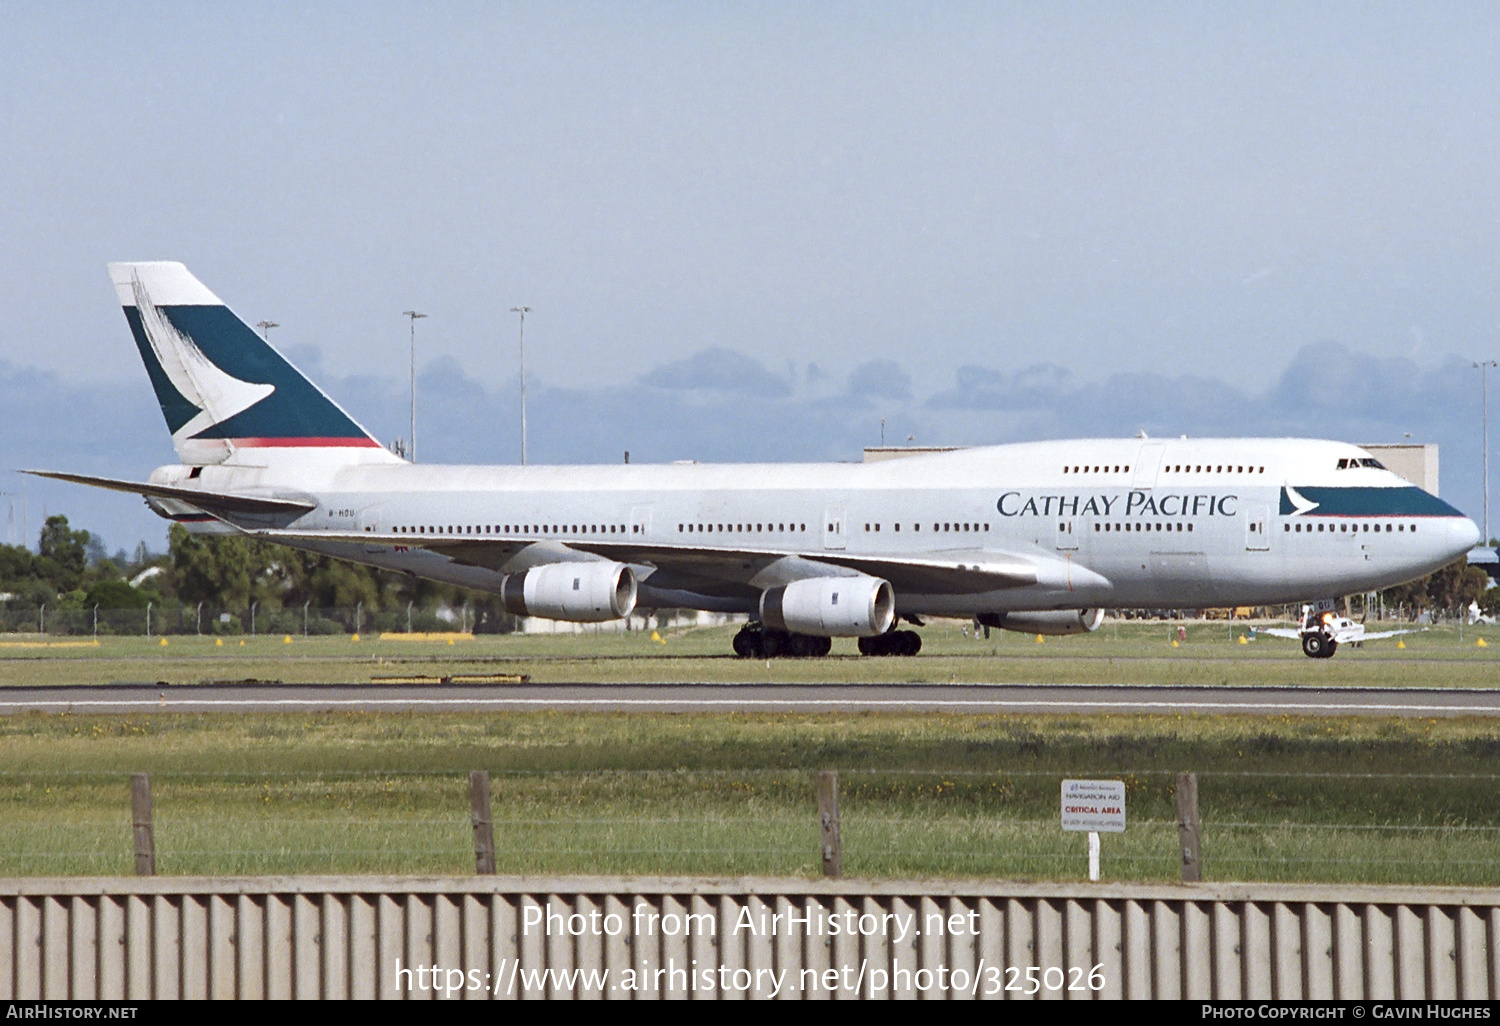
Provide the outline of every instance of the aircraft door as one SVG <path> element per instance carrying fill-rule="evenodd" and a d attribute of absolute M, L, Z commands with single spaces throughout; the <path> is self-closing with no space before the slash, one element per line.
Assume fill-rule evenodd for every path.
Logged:
<path fill-rule="evenodd" d="M 1269 519 L 1269 507 L 1263 504 L 1249 504 L 1245 510 L 1245 546 L 1248 551 L 1266 551 L 1270 549 Z"/>
<path fill-rule="evenodd" d="M 826 509 L 823 522 L 824 532 L 823 547 L 828 550 L 844 550 L 846 546 L 846 511 L 842 507 Z"/>
<path fill-rule="evenodd" d="M 1137 454 L 1136 463 L 1133 469 L 1132 487 L 1136 489 L 1151 489 L 1156 483 L 1159 469 L 1165 446 L 1164 442 L 1146 442 Z"/>
<path fill-rule="evenodd" d="M 1073 518 L 1058 518 L 1057 525 L 1056 548 L 1060 551 L 1076 551 L 1079 546 L 1077 530 L 1077 521 Z"/>

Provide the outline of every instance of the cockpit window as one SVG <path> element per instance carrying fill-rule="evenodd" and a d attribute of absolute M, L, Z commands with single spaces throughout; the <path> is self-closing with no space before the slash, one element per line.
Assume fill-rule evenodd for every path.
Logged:
<path fill-rule="evenodd" d="M 1377 459 L 1367 457 L 1363 458 L 1345 458 L 1338 461 L 1337 468 L 1339 470 L 1360 468 L 1387 469 Z"/>
<path fill-rule="evenodd" d="M 1363 458 L 1359 460 L 1360 466 L 1377 469 L 1386 469 L 1382 463 L 1376 459 L 1372 458 Z"/>

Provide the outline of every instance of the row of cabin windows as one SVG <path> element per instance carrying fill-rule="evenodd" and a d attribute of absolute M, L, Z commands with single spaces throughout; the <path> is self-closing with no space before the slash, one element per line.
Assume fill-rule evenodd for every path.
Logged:
<path fill-rule="evenodd" d="M 417 534 L 502 535 L 573 534 L 578 535 L 627 533 L 625 525 L 504 525 L 432 525 L 398 526 L 393 529 L 397 533 Z M 630 533 L 639 533 L 641 529 L 639 525 L 632 525 Z M 366 527 L 367 532 L 374 529 Z"/>
<path fill-rule="evenodd" d="M 987 532 L 991 529 L 989 523 L 942 523 L 934 522 L 932 526 L 933 532 L 961 531 Z M 883 529 L 880 523 L 866 523 L 863 528 L 867 532 L 879 532 Z M 914 523 L 909 526 L 913 532 L 920 532 L 922 528 L 921 523 Z M 894 532 L 900 532 L 903 528 L 899 522 L 893 525 Z"/>
<path fill-rule="evenodd" d="M 1259 474 L 1265 473 L 1265 466 L 1260 467 L 1239 465 L 1172 465 L 1163 468 L 1163 473 L 1229 473 L 1242 474 L 1246 473 Z"/>
<path fill-rule="evenodd" d="M 679 533 L 729 532 L 746 533 L 769 533 L 806 532 L 806 523 L 748 524 L 707 524 L 679 523 L 678 527 Z"/>
<path fill-rule="evenodd" d="M 1368 523 L 1362 524 L 1352 524 L 1342 523 L 1338 525 L 1338 533 L 1369 533 L 1372 529 L 1372 525 Z M 1294 532 L 1299 533 L 1303 532 L 1312 533 L 1314 528 L 1312 523 L 1298 524 L 1284 524 L 1284 531 L 1290 533 Z M 1391 523 L 1373 524 L 1373 530 L 1377 533 L 1391 533 L 1394 527 Z M 1394 530 L 1400 532 L 1410 531 L 1415 534 L 1418 525 L 1413 523 L 1409 525 L 1403 524 L 1395 524 Z M 1316 527 L 1317 532 L 1321 533 L 1325 531 L 1325 524 L 1320 521 Z M 1330 523 L 1326 526 L 1327 533 L 1333 533 L 1334 525 Z"/>
<path fill-rule="evenodd" d="M 1113 531 L 1118 532 L 1163 531 L 1172 532 L 1193 531 L 1193 524 L 1173 523 L 1154 522 L 1154 528 L 1152 522 L 1138 522 L 1133 525 L 1127 522 L 1122 524 L 1118 523 L 1113 524 Z M 1111 532 L 1111 523 L 1094 523 L 1095 532 Z M 1060 530 L 1064 529 L 1064 525 L 1060 524 Z"/>
<path fill-rule="evenodd" d="M 1161 468 L 1163 473 L 1255 473 L 1264 474 L 1265 466 L 1223 465 L 1193 465 L 1172 465 Z M 1129 465 L 1078 466 L 1074 465 L 1062 467 L 1063 474 L 1096 473 L 1128 473 L 1131 469 Z"/>

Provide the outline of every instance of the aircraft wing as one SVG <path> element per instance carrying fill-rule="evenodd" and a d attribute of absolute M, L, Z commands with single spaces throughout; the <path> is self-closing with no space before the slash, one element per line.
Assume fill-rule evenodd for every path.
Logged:
<path fill-rule="evenodd" d="M 1035 585 L 1043 577 L 1036 562 L 1008 554 L 973 550 L 919 558 L 851 556 L 841 552 L 817 551 L 793 553 L 746 549 L 727 549 L 594 538 L 541 539 L 505 537 L 431 536 L 353 531 L 306 531 L 263 529 L 248 532 L 269 541 L 302 542 L 335 542 L 399 546 L 439 553 L 458 562 L 504 572 L 517 572 L 536 560 L 518 560 L 522 553 L 540 544 L 567 558 L 567 550 L 632 564 L 651 566 L 674 576 L 746 584 L 775 562 L 793 557 L 824 566 L 834 566 L 887 579 L 900 593 L 976 593 Z"/>
<path fill-rule="evenodd" d="M 278 496 L 262 496 L 214 492 L 198 489 L 138 482 L 53 471 L 23 470 L 26 474 L 156 498 L 169 499 L 187 503 L 213 515 L 232 521 L 235 516 L 300 516 L 316 508 L 316 502 Z"/>
<path fill-rule="evenodd" d="M 1424 627 L 1420 628 L 1402 629 L 1372 633 L 1368 632 L 1364 633 L 1358 640 L 1371 640 L 1407 634 L 1424 632 L 1429 629 Z"/>
<path fill-rule="evenodd" d="M 900 593 L 978 593 L 1037 584 L 1039 574 L 1036 564 L 1000 553 L 982 552 L 951 553 L 949 557 L 864 557 L 820 550 L 787 554 L 752 550 L 729 551 L 678 546 L 596 543 L 582 541 L 571 547 L 627 562 L 648 564 L 671 573 L 740 580 L 789 555 L 811 563 L 834 566 L 887 580 Z"/>
<path fill-rule="evenodd" d="M 1370 632 L 1354 633 L 1337 639 L 1341 641 L 1356 642 L 1381 639 L 1404 634 L 1424 632 L 1428 628 L 1413 628 L 1379 632 Z M 1255 631 L 1256 636 L 1266 635 L 1297 640 L 1301 638 L 1301 631 L 1294 628 L 1262 628 Z"/>

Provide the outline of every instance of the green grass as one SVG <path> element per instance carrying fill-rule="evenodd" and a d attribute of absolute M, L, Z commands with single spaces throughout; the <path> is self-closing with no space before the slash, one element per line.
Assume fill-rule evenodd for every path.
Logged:
<path fill-rule="evenodd" d="M 1125 779 L 1130 830 L 1103 838 L 1106 879 L 1177 879 L 1173 773 L 1198 772 L 1208 878 L 1500 885 L 1500 725 L 1482 721 L 1125 716 L 1073 717 L 917 715 L 683 715 L 518 713 L 475 715 L 416 714 L 21 716 L 0 720 L 0 873 L 11 875 L 129 873 L 131 865 L 128 775 L 152 772 L 161 873 L 467 873 L 473 868 L 466 772 L 484 768 L 492 774 L 498 867 L 508 873 L 817 874 L 818 842 L 813 776 L 820 768 L 840 770 L 845 872 L 850 875 L 1078 879 L 1085 873 L 1085 838 L 1058 829 L 1058 786 L 1064 775 Z"/>
<path fill-rule="evenodd" d="M 658 643 L 648 633 L 484 636 L 451 644 L 334 637 L 227 639 L 218 647 L 210 637 L 172 636 L 165 647 L 146 638 L 101 638 L 98 648 L 0 646 L 0 685 L 77 684 L 140 681 L 192 684 L 208 680 L 262 679 L 304 683 L 364 682 L 377 675 L 526 672 L 537 682 L 950 682 L 1180 684 L 1491 687 L 1500 681 L 1500 628 L 1447 626 L 1403 638 L 1369 642 L 1362 650 L 1345 646 L 1330 660 L 1306 660 L 1295 641 L 1264 638 L 1240 645 L 1244 624 L 1194 622 L 1184 625 L 1188 637 L 1173 649 L 1178 624 L 1110 623 L 1093 635 L 1035 640 L 1034 636 L 995 631 L 989 640 L 967 639 L 955 621 L 938 621 L 923 629 L 924 653 L 915 659 L 858 657 L 852 639 L 836 639 L 832 656 L 823 659 L 741 660 L 729 656 L 733 627 L 665 632 Z"/>

